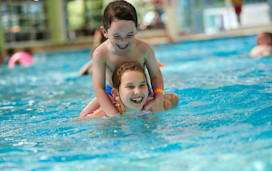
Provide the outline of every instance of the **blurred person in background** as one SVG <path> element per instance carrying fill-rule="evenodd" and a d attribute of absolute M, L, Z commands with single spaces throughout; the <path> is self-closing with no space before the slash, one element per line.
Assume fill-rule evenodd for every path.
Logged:
<path fill-rule="evenodd" d="M 164 12 L 163 7 L 163 1 L 161 0 L 154 0 L 153 3 L 153 4 L 155 8 L 155 24 L 154 22 L 155 28 L 160 28 L 158 29 L 164 28 L 164 24 L 162 20 L 162 16 Z"/>
<path fill-rule="evenodd" d="M 92 56 L 95 49 L 102 43 L 107 39 L 105 38 L 100 30 L 101 29 L 96 29 L 94 33 L 94 37 L 93 46 L 90 56 Z M 92 73 L 92 62 L 91 60 L 83 66 L 81 68 L 79 72 L 79 74 L 80 76 L 85 75 L 89 75 L 87 74 L 91 75 Z"/>
<path fill-rule="evenodd" d="M 244 1 L 245 0 L 232 0 L 232 3 L 234 7 L 237 18 L 239 24 L 241 24 L 241 20 L 240 17 L 242 10 L 242 5 Z"/>
<path fill-rule="evenodd" d="M 258 34 L 257 33 L 256 42 L 256 46 L 250 51 L 249 56 L 252 57 L 266 57 L 271 56 L 272 50 L 272 34 L 268 32 L 262 32 Z"/>
<path fill-rule="evenodd" d="M 3 65 L 4 63 L 4 57 L 5 59 L 4 51 L 0 50 L 0 65 Z"/>
<path fill-rule="evenodd" d="M 10 56 L 10 58 L 8 64 L 9 68 L 11 68 L 15 67 L 15 65 L 19 64 L 23 66 L 32 66 L 34 63 L 32 57 L 32 49 L 30 48 L 25 48 L 21 51 L 15 52 L 16 51 L 12 48 L 10 49 L 8 49 L 7 52 L 8 56 Z"/>

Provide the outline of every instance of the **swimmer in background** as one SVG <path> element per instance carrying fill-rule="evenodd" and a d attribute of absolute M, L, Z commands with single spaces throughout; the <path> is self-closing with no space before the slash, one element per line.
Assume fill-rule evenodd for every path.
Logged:
<path fill-rule="evenodd" d="M 121 0 L 123 1 L 116 1 L 110 2 L 104 11 L 104 16 L 103 25 L 100 29 L 104 36 L 104 37 L 108 39 L 95 49 L 93 53 L 93 85 L 96 96 L 79 115 L 83 116 L 89 111 L 93 111 L 101 106 L 104 112 L 109 116 L 113 116 L 120 113 L 112 103 L 108 95 L 111 94 L 112 82 L 112 72 L 121 64 L 126 62 L 137 61 L 147 68 L 154 93 L 154 99 L 151 100 L 149 104 L 145 106 L 145 111 L 150 109 L 154 112 L 163 112 L 163 94 L 164 84 L 162 74 L 156 60 L 153 48 L 147 43 L 136 38 L 135 37 L 139 27 L 136 9 L 129 2 Z"/>
<path fill-rule="evenodd" d="M 93 56 L 93 53 L 96 48 L 102 43 L 107 40 L 99 29 L 96 29 L 94 35 L 93 49 L 92 50 L 90 54 L 90 56 Z M 93 64 L 91 60 L 82 67 L 81 68 L 79 72 L 79 74 L 80 76 L 89 74 L 90 76 L 92 73 L 92 66 Z"/>
<path fill-rule="evenodd" d="M 121 114 L 129 112 L 130 114 L 131 112 L 136 113 L 133 115 L 142 115 L 147 113 L 151 113 L 153 111 L 142 111 L 145 105 L 149 103 L 152 98 L 149 93 L 149 88 L 147 78 L 144 67 L 140 63 L 136 62 L 130 62 L 128 63 L 124 63 L 113 72 L 112 79 L 113 81 L 112 96 L 109 95 L 113 104 L 114 104 L 116 108 L 119 112 Z M 170 92 L 171 93 L 164 94 L 164 101 L 163 105 L 165 111 L 173 108 L 178 104 L 178 95 L 174 93 Z M 100 106 L 99 108 L 94 111 L 90 111 L 85 115 L 75 119 L 71 119 L 71 121 L 86 120 L 99 117 L 107 116 Z"/>
<path fill-rule="evenodd" d="M 255 58 L 259 57 L 259 58 L 263 57 L 267 57 L 271 56 L 272 50 L 272 34 L 268 32 L 262 32 L 258 34 L 257 35 L 256 42 L 256 46 L 250 51 L 249 56 L 251 57 L 255 57 Z"/>
<path fill-rule="evenodd" d="M 0 65 L 3 65 L 5 61 L 5 59 L 4 50 L 1 50 L 0 48 Z"/>
<path fill-rule="evenodd" d="M 19 64 L 23 66 L 29 66 L 33 65 L 32 52 L 33 51 L 29 48 L 26 48 L 22 51 L 21 51 L 14 53 L 14 49 L 10 49 L 7 51 L 9 56 L 11 56 L 8 63 L 9 68 L 13 68 L 15 65 Z"/>

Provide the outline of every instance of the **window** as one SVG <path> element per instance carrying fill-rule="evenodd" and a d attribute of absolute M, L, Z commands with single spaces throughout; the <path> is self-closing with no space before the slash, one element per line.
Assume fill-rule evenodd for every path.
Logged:
<path fill-rule="evenodd" d="M 49 34 L 47 26 L 47 21 L 45 4 L 45 0 L 40 0 L 36 2 L 29 0 L 1 0 L 2 28 L 3 26 L 5 37 L 5 43 L 12 43 L 26 41 L 37 41 L 44 40 L 49 38 Z"/>
<path fill-rule="evenodd" d="M 101 0 L 85 0 L 81 1 L 75 0 L 68 0 L 67 5 L 67 12 L 68 22 L 69 32 L 70 38 L 79 37 L 89 35 L 93 35 L 94 31 L 102 25 L 103 17 L 103 1 Z"/>

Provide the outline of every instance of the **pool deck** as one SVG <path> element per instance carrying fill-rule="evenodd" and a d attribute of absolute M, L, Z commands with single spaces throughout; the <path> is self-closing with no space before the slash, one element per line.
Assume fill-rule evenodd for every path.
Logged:
<path fill-rule="evenodd" d="M 244 28 L 234 29 L 226 31 L 214 33 L 212 34 L 203 33 L 197 34 L 180 34 L 178 38 L 177 37 L 177 42 L 192 41 L 197 41 L 206 40 L 223 38 L 234 37 L 246 36 L 255 35 L 263 31 L 272 32 L 272 25 L 268 25 L 266 26 L 258 27 Z M 148 31 L 145 33 L 140 34 L 138 37 L 144 40 L 145 40 L 151 44 L 153 44 L 157 45 L 162 44 L 169 43 L 169 40 L 164 31 L 158 30 L 160 31 L 156 31 L 148 33 Z"/>
<path fill-rule="evenodd" d="M 36 52 L 41 52 L 66 50 L 91 49 L 93 41 L 93 36 L 83 38 L 79 38 L 72 40 L 67 41 L 63 43 L 59 43 L 55 44 L 50 42 L 35 42 L 31 44 L 19 44 L 11 46 L 7 45 L 6 49 L 13 48 L 17 51 L 22 50 L 26 48 L 30 48 L 34 54 Z M 193 41 L 197 41 L 213 39 L 232 37 L 236 37 L 245 36 L 255 35 L 260 32 L 265 31 L 272 32 L 272 25 L 266 25 L 268 26 L 256 27 L 246 28 L 234 29 L 226 31 L 209 34 L 204 33 L 198 34 L 185 34 L 187 33 L 180 34 L 176 40 L 176 42 Z M 168 37 L 165 30 L 152 30 L 148 31 L 142 31 L 138 32 L 137 37 L 138 38 L 147 42 L 153 45 L 158 45 L 163 44 L 172 43 Z"/>

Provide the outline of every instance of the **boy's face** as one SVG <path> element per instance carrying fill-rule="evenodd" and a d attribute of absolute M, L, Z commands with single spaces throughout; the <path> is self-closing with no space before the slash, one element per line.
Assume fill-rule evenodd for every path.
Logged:
<path fill-rule="evenodd" d="M 257 40 L 256 41 L 257 45 L 271 45 L 272 44 L 272 40 L 271 40 L 270 36 L 264 33 L 261 33 L 257 35 Z"/>
<path fill-rule="evenodd" d="M 145 75 L 142 72 L 138 71 L 126 71 L 121 77 L 121 85 L 120 83 L 118 95 L 121 101 L 125 107 L 126 112 L 128 112 L 136 110 L 141 110 L 143 107 L 147 99 L 149 93 Z"/>
<path fill-rule="evenodd" d="M 137 33 L 137 28 L 135 28 L 135 24 L 133 21 L 129 20 L 117 20 L 112 22 L 110 27 L 105 33 L 104 31 L 104 36 L 108 38 L 116 50 L 123 51 L 124 51 L 128 50 L 133 41 L 134 41 L 136 33 Z"/>

